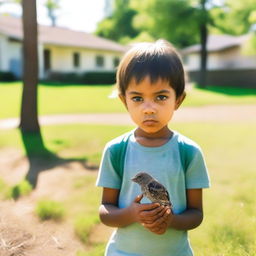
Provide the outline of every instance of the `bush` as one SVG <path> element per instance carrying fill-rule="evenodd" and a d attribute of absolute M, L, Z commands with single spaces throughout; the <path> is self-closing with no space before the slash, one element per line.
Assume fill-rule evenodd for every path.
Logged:
<path fill-rule="evenodd" d="M 83 79 L 86 84 L 112 84 L 116 83 L 116 73 L 114 72 L 89 72 L 84 74 L 84 78 Z"/>
<path fill-rule="evenodd" d="M 90 84 L 114 84 L 116 81 L 116 72 L 111 71 L 113 72 L 87 72 L 82 74 L 71 72 L 70 73 L 52 72 L 49 74 L 48 79 L 50 81 L 66 83 Z"/>
<path fill-rule="evenodd" d="M 8 82 L 11 81 L 15 81 L 16 79 L 15 75 L 11 72 L 6 72 L 0 71 L 0 81 Z"/>
<path fill-rule="evenodd" d="M 36 212 L 40 219 L 43 220 L 53 219 L 54 220 L 60 220 L 63 218 L 64 214 L 64 208 L 61 203 L 54 201 L 48 200 L 39 201 L 36 207 Z"/>
<path fill-rule="evenodd" d="M 21 181 L 21 182 L 10 189 L 10 193 L 9 193 L 11 198 L 16 199 L 20 197 L 20 196 L 24 196 L 29 194 L 32 190 L 33 188 L 31 184 L 26 180 L 25 180 Z"/>

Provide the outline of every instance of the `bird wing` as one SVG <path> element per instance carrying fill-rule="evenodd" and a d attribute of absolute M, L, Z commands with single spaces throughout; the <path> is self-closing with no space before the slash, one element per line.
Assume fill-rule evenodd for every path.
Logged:
<path fill-rule="evenodd" d="M 154 180 L 155 181 L 151 181 L 148 185 L 148 189 L 150 193 L 154 198 L 159 200 L 170 201 L 168 192 L 164 186 L 158 182 Z"/>

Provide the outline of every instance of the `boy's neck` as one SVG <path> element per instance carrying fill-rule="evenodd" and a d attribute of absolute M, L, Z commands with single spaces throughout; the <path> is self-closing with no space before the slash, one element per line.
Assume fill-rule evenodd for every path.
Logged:
<path fill-rule="evenodd" d="M 136 129 L 134 134 L 135 136 L 136 141 L 143 146 L 152 147 L 156 147 L 161 146 L 165 144 L 170 140 L 173 135 L 173 132 L 167 127 L 165 127 L 159 131 L 155 133 L 147 133 L 141 129 L 139 128 Z"/>

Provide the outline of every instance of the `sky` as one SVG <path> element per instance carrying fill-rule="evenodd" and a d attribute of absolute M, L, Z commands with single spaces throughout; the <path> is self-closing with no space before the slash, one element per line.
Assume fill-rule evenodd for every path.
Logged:
<path fill-rule="evenodd" d="M 96 29 L 98 22 L 103 19 L 104 15 L 104 10 L 105 0 L 59 0 L 60 9 L 58 11 L 57 22 L 57 26 L 66 27 L 71 29 L 93 33 Z M 47 15 L 47 11 L 44 6 L 45 0 L 37 0 L 37 9 L 38 23 L 46 25 L 51 25 L 50 21 Z M 21 16 L 22 12 L 21 6 L 18 4 L 0 4 L 0 13 L 11 13 L 16 15 Z M 221 4 L 224 0 L 213 0 L 213 4 Z M 8 1 L 9 0 L 0 0 L 0 3 Z"/>
<path fill-rule="evenodd" d="M 97 24 L 104 16 L 104 6 L 105 0 L 59 0 L 60 9 L 58 11 L 57 26 L 66 27 L 73 29 L 87 32 L 92 33 L 95 31 Z M 46 25 L 50 25 L 50 21 L 47 15 L 47 11 L 43 4 L 46 0 L 37 0 L 37 7 L 38 23 Z M 20 5 L 16 4 L 1 4 L 0 7 L 0 13 L 11 13 L 16 15 L 21 16 L 22 12 Z M 0 0 L 0 4 L 3 1 L 4 0 Z"/>

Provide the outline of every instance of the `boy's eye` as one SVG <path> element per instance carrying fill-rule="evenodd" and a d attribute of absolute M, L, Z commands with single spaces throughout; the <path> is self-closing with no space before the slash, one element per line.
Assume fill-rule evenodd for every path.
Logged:
<path fill-rule="evenodd" d="M 132 97 L 132 101 L 137 102 L 143 101 L 143 98 L 139 96 L 134 96 L 136 97 Z"/>
<path fill-rule="evenodd" d="M 156 98 L 156 100 L 161 101 L 163 101 L 167 99 L 168 97 L 164 95 L 158 95 Z"/>

